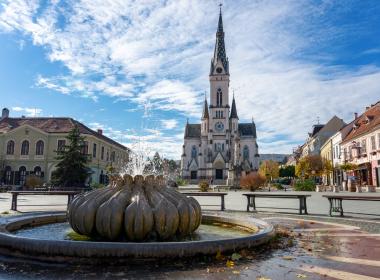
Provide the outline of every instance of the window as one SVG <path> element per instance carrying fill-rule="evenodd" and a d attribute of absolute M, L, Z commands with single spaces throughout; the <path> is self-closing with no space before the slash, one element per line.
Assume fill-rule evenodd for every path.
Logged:
<path fill-rule="evenodd" d="M 97 148 L 97 147 L 96 143 L 93 143 L 93 149 L 92 154 L 93 158 L 96 158 Z"/>
<path fill-rule="evenodd" d="M 8 141 L 7 145 L 7 149 L 6 151 L 7 155 L 12 155 L 14 154 L 14 150 L 15 142 L 13 140 L 9 140 L 11 141 Z"/>
<path fill-rule="evenodd" d="M 21 155 L 28 155 L 29 153 L 29 141 L 25 140 L 22 142 L 21 149 Z"/>
<path fill-rule="evenodd" d="M 243 159 L 245 160 L 249 160 L 249 150 L 248 146 L 244 146 L 243 151 Z"/>
<path fill-rule="evenodd" d="M 42 173 L 41 171 L 41 167 L 40 166 L 36 166 L 34 169 L 34 174 L 39 177 L 41 177 Z"/>
<path fill-rule="evenodd" d="M 12 170 L 10 166 L 6 166 L 5 169 L 5 184 L 13 184 L 12 179 Z"/>
<path fill-rule="evenodd" d="M 105 149 L 103 145 L 101 148 L 101 160 L 104 160 L 104 155 Z"/>
<path fill-rule="evenodd" d="M 337 144 L 336 149 L 336 158 L 340 159 L 340 148 Z"/>
<path fill-rule="evenodd" d="M 25 184 L 26 178 L 26 170 L 25 166 L 21 166 L 19 169 L 20 182 L 20 186 L 23 186 Z"/>
<path fill-rule="evenodd" d="M 44 142 L 42 140 L 38 140 L 40 141 L 37 141 L 36 146 L 36 155 L 43 155 L 44 153 Z"/>
<path fill-rule="evenodd" d="M 366 141 L 364 138 L 361 143 L 361 153 L 364 154 L 367 152 L 366 145 Z"/>
<path fill-rule="evenodd" d="M 193 146 L 191 152 L 191 156 L 192 158 L 196 158 L 197 156 L 197 150 L 196 146 Z"/>
<path fill-rule="evenodd" d="M 109 151 L 107 148 L 106 157 L 106 161 L 109 161 Z"/>
<path fill-rule="evenodd" d="M 221 111 L 221 118 L 223 118 L 223 111 Z"/>
<path fill-rule="evenodd" d="M 222 92 L 220 88 L 217 90 L 217 106 L 220 107 L 222 106 Z"/>
<path fill-rule="evenodd" d="M 82 146 L 82 154 L 87 155 L 88 153 L 88 142 L 87 141 L 83 141 Z"/>
<path fill-rule="evenodd" d="M 58 140 L 57 149 L 59 151 L 63 151 L 65 149 L 66 141 L 64 140 Z"/>
<path fill-rule="evenodd" d="M 115 162 L 116 155 L 114 150 L 113 152 L 112 150 L 111 155 L 111 161 L 114 162 Z"/>
<path fill-rule="evenodd" d="M 380 133 L 377 134 L 378 138 L 378 149 L 380 149 Z"/>
<path fill-rule="evenodd" d="M 371 150 L 374 151 L 376 150 L 376 141 L 375 136 L 371 136 Z"/>

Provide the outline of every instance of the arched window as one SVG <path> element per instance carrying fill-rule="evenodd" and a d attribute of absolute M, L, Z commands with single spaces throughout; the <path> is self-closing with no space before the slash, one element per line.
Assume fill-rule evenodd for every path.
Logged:
<path fill-rule="evenodd" d="M 38 140 L 40 141 L 37 141 L 36 146 L 36 155 L 43 155 L 44 153 L 44 142 L 42 140 Z"/>
<path fill-rule="evenodd" d="M 26 178 L 26 168 L 25 166 L 21 166 L 19 169 L 20 182 L 20 186 L 23 186 L 25 184 Z"/>
<path fill-rule="evenodd" d="M 25 140 L 22 142 L 21 149 L 21 155 L 28 155 L 29 153 L 29 141 Z"/>
<path fill-rule="evenodd" d="M 41 177 L 42 173 L 41 172 L 41 167 L 40 166 L 36 166 L 34 169 L 34 174 L 39 177 Z"/>
<path fill-rule="evenodd" d="M 197 150 L 196 146 L 193 146 L 191 152 L 191 156 L 192 158 L 196 158 L 197 156 Z"/>
<path fill-rule="evenodd" d="M 222 106 L 222 92 L 220 88 L 218 88 L 217 93 L 217 106 L 220 106 L 218 107 Z"/>
<path fill-rule="evenodd" d="M 11 140 L 7 142 L 7 152 L 6 150 L 7 155 L 12 155 L 14 154 L 14 150 L 15 142 L 12 140 Z"/>
<path fill-rule="evenodd" d="M 248 146 L 244 146 L 243 151 L 243 159 L 245 160 L 249 160 L 249 150 Z"/>
<path fill-rule="evenodd" d="M 13 184 L 12 179 L 12 170 L 10 166 L 6 166 L 5 169 L 5 184 L 9 184 L 7 185 Z"/>

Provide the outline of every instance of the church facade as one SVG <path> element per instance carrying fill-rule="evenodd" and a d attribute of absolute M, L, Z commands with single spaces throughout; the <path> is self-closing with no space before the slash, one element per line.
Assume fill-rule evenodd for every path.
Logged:
<path fill-rule="evenodd" d="M 223 25 L 221 12 L 220 11 L 214 53 L 211 63 L 209 78 L 210 84 L 209 106 L 205 96 L 203 111 L 200 124 L 191 124 L 187 122 L 185 129 L 184 142 L 181 160 L 181 172 L 183 178 L 193 183 L 197 183 L 201 180 L 208 180 L 213 179 L 213 183 L 235 185 L 240 177 L 253 171 L 258 171 L 259 157 L 257 141 L 256 128 L 254 121 L 247 123 L 239 123 L 235 98 L 233 95 L 231 107 L 229 101 L 229 84 L 230 80 L 229 63 L 226 53 L 225 47 Z"/>

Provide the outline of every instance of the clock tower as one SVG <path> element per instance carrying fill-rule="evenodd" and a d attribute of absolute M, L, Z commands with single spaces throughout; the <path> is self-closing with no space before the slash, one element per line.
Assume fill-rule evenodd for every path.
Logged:
<path fill-rule="evenodd" d="M 216 34 L 216 39 L 214 53 L 211 63 L 209 76 L 210 86 L 210 126 L 212 133 L 218 135 L 227 133 L 229 129 L 229 64 L 225 49 L 223 25 L 221 10 L 219 16 L 218 26 Z"/>

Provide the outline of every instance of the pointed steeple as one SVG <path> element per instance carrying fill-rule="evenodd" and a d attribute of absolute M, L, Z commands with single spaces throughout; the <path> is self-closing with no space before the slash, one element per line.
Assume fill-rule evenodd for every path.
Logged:
<path fill-rule="evenodd" d="M 220 74 L 224 71 L 225 74 L 229 74 L 229 66 L 228 59 L 226 55 L 226 53 L 224 39 L 223 23 L 222 19 L 221 4 L 220 7 L 220 11 L 219 15 L 218 26 L 216 34 L 216 40 L 215 44 L 214 55 L 211 62 L 210 73 L 212 76 L 219 61 L 220 63 L 224 69 L 221 72 L 217 71 L 218 74 Z"/>
<path fill-rule="evenodd" d="M 235 96 L 233 94 L 232 106 L 230 116 L 230 118 L 234 118 L 238 119 L 237 111 L 236 106 L 235 100 Z"/>
<path fill-rule="evenodd" d="M 209 116 L 208 105 L 206 96 L 205 95 L 204 106 L 202 115 L 202 119 L 209 119 Z"/>

